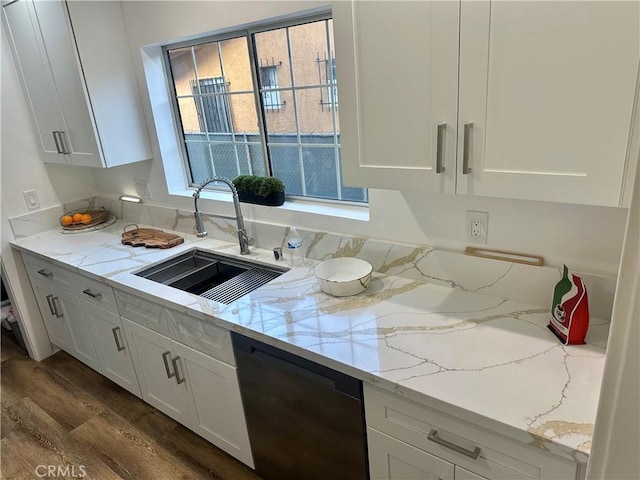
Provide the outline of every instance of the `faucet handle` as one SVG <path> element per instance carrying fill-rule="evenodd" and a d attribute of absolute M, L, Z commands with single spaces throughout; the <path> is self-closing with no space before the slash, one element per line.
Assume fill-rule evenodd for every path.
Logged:
<path fill-rule="evenodd" d="M 250 236 L 243 230 L 238 230 L 238 236 L 240 240 L 241 241 L 245 243 L 249 246 L 251 246 L 255 245 L 255 238 Z"/>
<path fill-rule="evenodd" d="M 255 245 L 255 239 L 249 236 L 244 229 L 242 229 L 237 231 L 240 246 L 241 254 L 250 254 L 249 247 Z"/>

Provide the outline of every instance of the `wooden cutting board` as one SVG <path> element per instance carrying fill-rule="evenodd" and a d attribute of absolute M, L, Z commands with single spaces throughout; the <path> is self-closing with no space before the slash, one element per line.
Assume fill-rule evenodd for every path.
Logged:
<path fill-rule="evenodd" d="M 164 232 L 160 230 L 149 228 L 136 228 L 136 229 L 123 232 L 121 243 L 125 245 L 130 245 L 134 247 L 143 246 L 147 248 L 162 248 L 160 249 L 170 248 L 183 243 L 184 242 L 184 238 L 178 235 Z"/>

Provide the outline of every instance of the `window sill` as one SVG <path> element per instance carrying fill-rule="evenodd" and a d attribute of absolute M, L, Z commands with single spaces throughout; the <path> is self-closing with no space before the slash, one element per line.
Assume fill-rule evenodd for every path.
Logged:
<path fill-rule="evenodd" d="M 252 218 L 252 215 L 246 215 L 245 211 L 250 212 L 249 207 L 254 208 L 261 209 L 265 208 L 282 210 L 288 213 L 297 213 L 311 215 L 319 215 L 357 221 L 369 222 L 369 206 L 352 205 L 318 201 L 308 201 L 296 199 L 294 200 L 286 200 L 282 206 L 278 207 L 269 207 L 252 204 L 242 203 L 243 215 L 246 218 Z M 231 194 L 224 191 L 214 191 L 209 190 L 201 192 L 200 199 L 232 203 Z M 193 197 L 194 189 L 183 190 L 171 192 L 171 195 L 183 197 Z"/>

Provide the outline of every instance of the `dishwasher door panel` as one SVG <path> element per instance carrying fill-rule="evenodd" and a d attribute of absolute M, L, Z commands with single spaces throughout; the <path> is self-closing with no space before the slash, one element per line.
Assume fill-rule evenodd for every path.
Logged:
<path fill-rule="evenodd" d="M 246 349 L 236 348 L 235 352 L 242 396 L 253 454 L 257 472 L 265 480 L 300 479 L 311 480 L 340 479 L 351 480 L 368 478 L 363 411 L 361 396 L 361 383 L 357 380 L 322 366 L 249 339 L 253 344 Z M 234 348 L 239 343 L 234 335 Z"/>

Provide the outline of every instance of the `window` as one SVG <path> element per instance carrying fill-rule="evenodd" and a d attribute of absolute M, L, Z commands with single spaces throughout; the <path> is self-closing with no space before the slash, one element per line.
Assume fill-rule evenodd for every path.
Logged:
<path fill-rule="evenodd" d="M 320 78 L 325 80 L 324 81 L 327 85 L 325 96 L 323 99 L 321 90 L 320 104 L 323 108 L 327 106 L 330 108 L 337 108 L 338 104 L 337 87 L 337 79 L 335 58 L 331 58 L 322 60 L 318 57 L 316 61 L 318 64 Z"/>
<path fill-rule="evenodd" d="M 278 86 L 276 66 L 261 66 L 259 70 L 260 72 L 260 83 L 262 86 L 262 92 L 263 106 L 265 110 L 277 110 L 281 107 L 279 90 L 277 90 Z"/>
<path fill-rule="evenodd" d="M 226 86 L 222 77 L 215 77 L 202 79 L 196 84 L 194 80 L 191 80 L 192 89 L 200 127 L 201 131 L 223 132 L 227 133 L 231 132 L 229 109 L 227 100 L 224 95 L 218 95 L 226 93 Z"/>
<path fill-rule="evenodd" d="M 317 16 L 296 22 L 242 31 L 164 47 L 166 60 L 174 95 L 175 116 L 183 141 L 183 153 L 193 187 L 211 176 L 220 175 L 232 178 L 241 174 L 273 175 L 284 181 L 288 195 L 323 199 L 368 202 L 367 189 L 346 187 L 342 184 L 338 100 L 333 40 L 333 22 L 328 16 Z"/>

